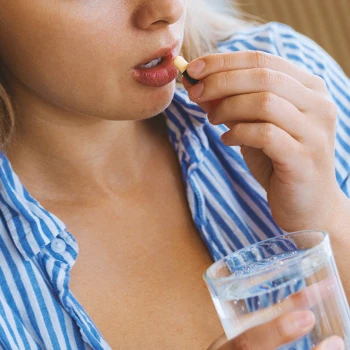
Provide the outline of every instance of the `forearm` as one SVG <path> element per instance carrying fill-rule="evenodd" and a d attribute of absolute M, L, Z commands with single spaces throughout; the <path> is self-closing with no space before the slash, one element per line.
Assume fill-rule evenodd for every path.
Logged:
<path fill-rule="evenodd" d="M 330 235 L 331 244 L 342 283 L 348 299 L 350 301 L 350 200 L 342 194 L 339 205 L 335 208 L 334 213 L 330 219 L 328 225 L 324 228 Z"/>

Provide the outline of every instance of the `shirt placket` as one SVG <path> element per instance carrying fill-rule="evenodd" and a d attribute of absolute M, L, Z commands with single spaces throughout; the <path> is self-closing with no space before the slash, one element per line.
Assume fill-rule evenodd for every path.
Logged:
<path fill-rule="evenodd" d="M 83 307 L 70 290 L 69 286 L 70 276 L 70 271 L 74 265 L 78 255 L 79 249 L 76 239 L 67 231 L 62 231 L 57 237 L 40 252 L 39 257 L 42 263 L 39 265 L 46 270 L 46 274 L 49 278 L 54 291 L 64 308 L 76 323 L 79 329 L 82 338 L 84 342 L 85 349 L 104 350 L 110 350 L 111 348 L 107 343 L 98 329 Z M 56 278 L 50 278 L 51 272 L 54 268 L 59 270 L 55 274 Z"/>

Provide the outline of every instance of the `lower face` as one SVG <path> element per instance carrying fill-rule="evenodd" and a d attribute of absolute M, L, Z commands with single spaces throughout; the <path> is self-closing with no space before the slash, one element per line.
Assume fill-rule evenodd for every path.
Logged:
<path fill-rule="evenodd" d="M 177 39 L 178 45 L 173 49 L 172 56 L 179 53 L 183 37 L 185 15 L 179 16 L 178 20 L 171 24 L 160 20 L 154 27 L 142 28 L 134 24 L 135 16 L 147 16 L 148 8 L 141 9 L 135 5 L 141 1 L 123 1 L 68 1 L 50 0 L 49 4 L 43 0 L 22 1 L 18 0 L 0 0 L 0 10 L 2 14 L 0 53 L 7 81 L 15 96 L 19 86 L 44 102 L 81 114 L 110 120 L 141 120 L 158 114 L 168 106 L 174 94 L 176 72 L 170 63 L 171 55 L 163 57 L 159 66 L 149 69 L 134 67 L 143 63 L 157 51 L 164 47 L 170 47 Z M 183 1 L 161 0 L 169 6 L 181 5 L 184 15 L 185 7 Z M 145 0 L 146 7 L 151 5 Z"/>

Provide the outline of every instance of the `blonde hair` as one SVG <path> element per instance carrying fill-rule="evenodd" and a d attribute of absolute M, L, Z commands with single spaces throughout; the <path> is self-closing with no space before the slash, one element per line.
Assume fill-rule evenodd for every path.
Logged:
<path fill-rule="evenodd" d="M 204 55 L 217 52 L 217 45 L 221 42 L 227 40 L 237 32 L 245 28 L 254 26 L 259 23 L 256 17 L 247 14 L 239 10 L 235 5 L 233 0 L 188 0 L 188 8 L 185 27 L 185 32 L 182 49 L 180 54 L 188 61 Z"/>
<path fill-rule="evenodd" d="M 180 54 L 188 61 L 207 54 L 216 52 L 217 44 L 226 40 L 236 32 L 246 27 L 255 25 L 257 22 L 253 21 L 253 17 L 238 11 L 231 0 L 221 0 L 218 6 L 218 0 L 188 0 L 188 10 L 186 16 L 185 32 L 183 44 Z M 6 90 L 6 83 L 0 73 L 0 149 L 4 151 L 10 140 L 15 124 L 15 105 L 11 98 Z"/>

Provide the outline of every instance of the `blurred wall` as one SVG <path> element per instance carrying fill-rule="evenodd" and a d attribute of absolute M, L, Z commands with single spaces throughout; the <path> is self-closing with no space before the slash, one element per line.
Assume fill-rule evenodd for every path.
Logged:
<path fill-rule="evenodd" d="M 349 77 L 350 75 L 350 0 L 239 0 L 235 2 L 243 11 L 269 21 L 275 21 L 285 23 L 291 26 L 297 31 L 306 35 L 312 39 L 325 49 L 342 67 Z M 219 2 L 222 0 L 211 0 Z"/>

